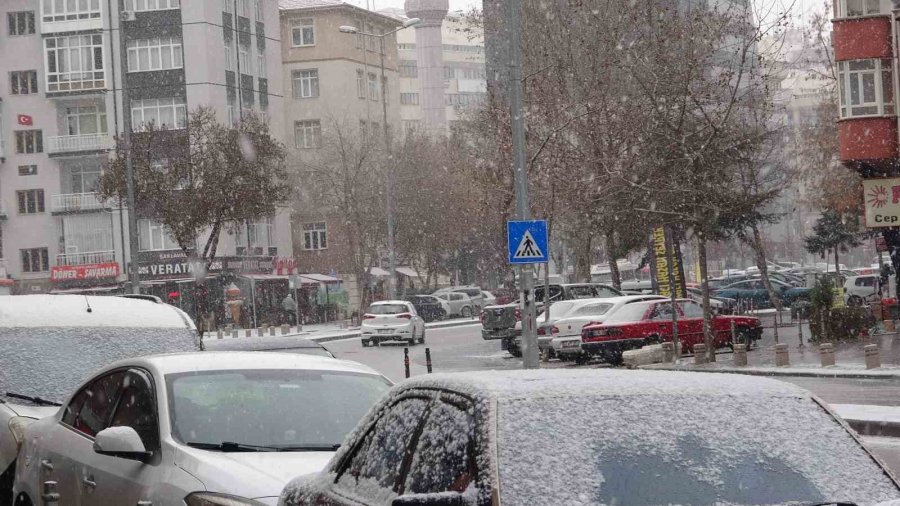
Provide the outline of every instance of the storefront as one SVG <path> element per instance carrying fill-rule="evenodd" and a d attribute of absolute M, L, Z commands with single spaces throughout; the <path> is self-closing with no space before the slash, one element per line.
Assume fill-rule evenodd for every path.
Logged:
<path fill-rule="evenodd" d="M 294 291 L 294 296 L 297 303 L 302 321 L 308 323 L 322 323 L 334 321 L 344 318 L 348 311 L 348 296 L 341 279 L 331 276 L 320 274 L 309 273 L 291 276 L 291 286 Z"/>
<path fill-rule="evenodd" d="M 117 281 L 120 274 L 120 266 L 118 262 L 105 262 L 92 264 L 52 266 L 50 280 L 52 288 L 50 293 L 87 294 L 111 294 L 122 293 L 122 286 Z"/>

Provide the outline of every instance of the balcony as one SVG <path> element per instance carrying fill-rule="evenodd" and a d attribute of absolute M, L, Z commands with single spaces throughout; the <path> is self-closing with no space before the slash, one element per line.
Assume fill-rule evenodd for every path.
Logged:
<path fill-rule="evenodd" d="M 47 137 L 46 150 L 49 155 L 62 155 L 96 151 L 103 151 L 111 149 L 113 145 L 113 141 L 110 135 L 106 133 L 100 133 L 96 134 L 60 136 Z"/>
<path fill-rule="evenodd" d="M 51 212 L 54 214 L 62 214 L 109 209 L 110 205 L 102 201 L 99 197 L 97 193 L 75 193 L 71 194 L 65 194 L 53 195 L 51 202 Z"/>
<path fill-rule="evenodd" d="M 115 251 L 99 251 L 95 252 L 86 252 L 59 254 L 56 258 L 56 265 L 60 266 L 69 265 L 85 265 L 116 262 Z"/>
<path fill-rule="evenodd" d="M 44 2 L 40 13 L 41 17 L 40 29 L 42 34 L 48 34 L 64 32 L 79 32 L 104 29 L 100 2 L 95 2 L 93 8 L 84 5 L 78 8 L 73 1 L 68 3 L 60 2 Z"/>

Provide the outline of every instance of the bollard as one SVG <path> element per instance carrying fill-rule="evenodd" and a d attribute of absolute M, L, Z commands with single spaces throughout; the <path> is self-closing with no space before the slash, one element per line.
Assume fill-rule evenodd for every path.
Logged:
<path fill-rule="evenodd" d="M 264 337 L 264 331 L 265 333 L 264 327 L 258 327 L 257 330 L 257 337 Z"/>
<path fill-rule="evenodd" d="M 880 368 L 881 365 L 880 360 L 880 354 L 879 349 L 877 344 L 869 344 L 864 347 L 865 355 L 866 369 Z"/>
<path fill-rule="evenodd" d="M 286 335 L 288 334 L 290 330 L 290 326 L 287 324 L 283 324 L 281 327 L 281 333 L 282 335 Z"/>
<path fill-rule="evenodd" d="M 231 337 L 233 338 L 237 338 L 239 333 L 238 329 L 234 328 L 231 332 Z"/>
<path fill-rule="evenodd" d="M 432 365 L 430 348 L 426 348 L 425 350 L 426 362 L 427 373 L 432 373 Z"/>
<path fill-rule="evenodd" d="M 276 334 L 276 326 L 273 325 L 268 327 L 270 337 L 271 336 L 275 336 Z"/>
<path fill-rule="evenodd" d="M 798 313 L 798 328 L 799 344 L 799 348 L 804 348 L 805 346 L 803 342 L 802 316 Z"/>
<path fill-rule="evenodd" d="M 300 324 L 298 324 L 296 325 L 297 333 L 301 333 L 302 331 L 302 325 Z"/>
<path fill-rule="evenodd" d="M 225 328 L 225 334 L 231 334 L 233 330 L 234 327 L 231 325 L 227 325 Z"/>
<path fill-rule="evenodd" d="M 747 352 L 746 345 L 742 344 L 735 344 L 733 348 L 733 356 L 734 366 L 747 366 Z"/>
<path fill-rule="evenodd" d="M 834 366 L 835 364 L 834 348 L 832 343 L 821 343 L 819 347 L 820 351 L 821 361 L 821 366 L 824 367 Z"/>
<path fill-rule="evenodd" d="M 694 364 L 697 365 L 707 364 L 708 360 L 706 352 L 706 348 L 705 344 L 698 343 L 693 346 L 694 356 Z"/>
<path fill-rule="evenodd" d="M 773 322 L 774 343 L 779 344 L 779 338 L 778 331 L 779 327 L 777 319 L 777 315 Z"/>
<path fill-rule="evenodd" d="M 788 346 L 787 344 L 782 343 L 775 345 L 775 367 L 785 367 L 790 365 Z"/>
<path fill-rule="evenodd" d="M 404 361 L 405 373 L 405 377 L 408 378 L 410 377 L 410 367 L 409 352 L 409 348 L 405 346 L 404 351 Z"/>
<path fill-rule="evenodd" d="M 674 346 L 672 342 L 664 342 L 661 344 L 664 356 L 663 360 L 666 364 L 674 361 L 675 357 Z"/>
<path fill-rule="evenodd" d="M 245 328 L 245 337 L 251 337 L 252 335 L 252 330 L 251 328 L 247 328 L 246 330 Z"/>
<path fill-rule="evenodd" d="M 222 329 L 217 329 L 217 339 L 223 339 L 223 333 Z"/>
<path fill-rule="evenodd" d="M 730 319 L 731 340 L 732 344 L 737 344 L 736 337 L 736 325 L 734 319 Z"/>

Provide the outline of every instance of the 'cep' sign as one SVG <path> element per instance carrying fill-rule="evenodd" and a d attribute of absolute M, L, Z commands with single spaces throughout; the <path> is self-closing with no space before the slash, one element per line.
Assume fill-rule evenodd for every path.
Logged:
<path fill-rule="evenodd" d="M 871 228 L 900 226 L 900 178 L 864 180 L 863 184 L 865 208 L 866 226 Z"/>

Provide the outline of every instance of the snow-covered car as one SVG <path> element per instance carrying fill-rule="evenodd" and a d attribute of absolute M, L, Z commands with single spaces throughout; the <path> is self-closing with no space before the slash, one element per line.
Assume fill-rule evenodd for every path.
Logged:
<path fill-rule="evenodd" d="M 497 297 L 490 292 L 482 290 L 483 306 L 484 307 L 497 304 Z"/>
<path fill-rule="evenodd" d="M 12 482 L 23 431 L 33 421 L 56 413 L 59 402 L 96 370 L 116 360 L 144 355 L 171 352 L 198 351 L 202 347 L 194 323 L 188 315 L 176 307 L 150 300 L 109 296 L 59 295 L 17 295 L 0 297 L 0 505 L 12 498 Z"/>
<path fill-rule="evenodd" d="M 425 344 L 425 323 L 423 318 L 419 316 L 413 304 L 407 301 L 379 301 L 371 304 L 363 315 L 361 327 L 361 341 L 363 346 L 379 345 L 383 342 L 403 341 L 412 346 L 418 343 Z"/>
<path fill-rule="evenodd" d="M 446 291 L 448 292 L 435 292 L 433 295 L 447 303 L 448 311 L 448 315 L 453 316 L 458 316 L 467 318 L 472 316 L 476 310 L 476 304 L 471 300 L 469 296 L 463 293 Z"/>
<path fill-rule="evenodd" d="M 334 354 L 324 345 L 314 340 L 293 336 L 286 337 L 273 337 L 229 339 L 206 339 L 205 344 L 206 351 L 269 351 L 310 355 L 335 358 Z"/>
<path fill-rule="evenodd" d="M 45 504 L 50 496 L 59 504 L 184 505 L 190 506 L 274 504 L 287 481 L 298 473 L 320 472 L 346 436 L 392 384 L 380 374 L 363 365 L 329 358 L 292 354 L 245 352 L 207 352 L 158 355 L 118 361 L 95 373 L 74 392 L 54 415 L 40 420 L 25 428 L 14 484 L 16 505 Z"/>
<path fill-rule="evenodd" d="M 332 506 L 437 505 L 742 504 L 872 504 L 900 498 L 898 483 L 839 418 L 805 389 L 770 379 L 750 376 L 685 372 L 605 370 L 523 370 L 424 375 L 395 386 L 354 430 L 321 474 L 295 479 L 284 489 L 279 504 L 286 506 L 315 504 Z M 816 427 L 814 445 L 809 440 L 809 427 Z"/>
<path fill-rule="evenodd" d="M 860 275 L 856 276 L 851 276 L 847 277 L 843 285 L 844 297 L 844 301 L 847 305 L 854 306 L 861 306 L 876 299 L 880 277 L 877 275 Z"/>

